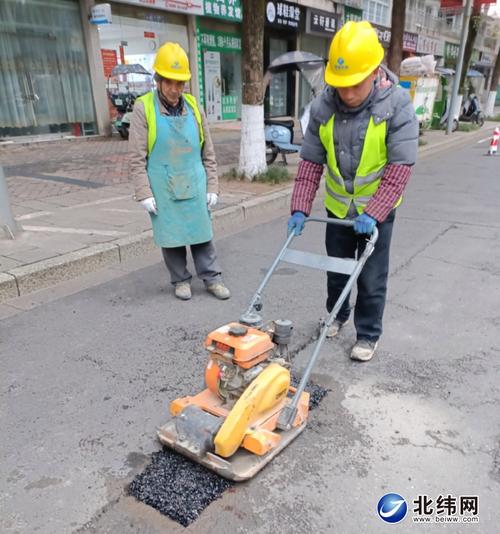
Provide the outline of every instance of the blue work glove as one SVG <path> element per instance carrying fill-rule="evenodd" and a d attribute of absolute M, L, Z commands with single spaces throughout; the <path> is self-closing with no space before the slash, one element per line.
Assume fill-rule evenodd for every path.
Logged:
<path fill-rule="evenodd" d="M 365 213 L 360 214 L 362 215 L 357 216 L 354 220 L 354 232 L 357 234 L 362 234 L 371 235 L 376 225 L 376 220 L 370 216 Z"/>
<path fill-rule="evenodd" d="M 288 226 L 287 235 L 291 235 L 290 234 L 293 230 L 296 236 L 301 235 L 305 224 L 306 216 L 303 212 L 299 211 L 295 211 L 288 220 Z"/>

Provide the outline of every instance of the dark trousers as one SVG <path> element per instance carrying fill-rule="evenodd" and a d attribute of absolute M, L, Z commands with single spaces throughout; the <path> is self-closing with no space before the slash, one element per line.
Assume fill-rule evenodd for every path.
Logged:
<path fill-rule="evenodd" d="M 364 339 L 372 341 L 378 340 L 382 333 L 382 320 L 386 300 L 387 282 L 389 267 L 389 254 L 395 211 L 394 209 L 384 222 L 377 225 L 379 236 L 373 252 L 366 262 L 357 282 L 358 291 L 354 311 L 354 323 L 357 334 L 357 339 Z M 343 258 L 355 258 L 362 254 L 366 243 L 367 236 L 356 235 L 351 228 L 333 225 L 327 225 L 325 242 L 328 255 Z M 328 313 L 332 310 L 346 283 L 349 276 L 342 274 L 327 272 L 327 289 L 328 295 L 326 305 Z M 337 320 L 344 322 L 349 318 L 351 309 L 348 296 L 337 315 Z M 336 218 L 333 214 L 327 212 L 329 217 Z"/>
<path fill-rule="evenodd" d="M 190 247 L 193 260 L 198 277 L 202 279 L 206 285 L 221 281 L 221 271 L 216 259 L 216 252 L 212 241 L 200 244 L 192 245 Z M 187 269 L 187 246 L 170 248 L 162 248 L 162 254 L 167 268 L 170 274 L 172 284 L 192 280 L 192 275 Z"/>

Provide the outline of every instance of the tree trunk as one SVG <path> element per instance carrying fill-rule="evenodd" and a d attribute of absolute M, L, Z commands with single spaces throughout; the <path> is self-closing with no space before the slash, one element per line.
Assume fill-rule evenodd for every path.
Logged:
<path fill-rule="evenodd" d="M 239 167 L 239 172 L 251 180 L 258 174 L 266 171 L 266 152 L 264 132 L 264 113 L 263 98 L 264 94 L 263 81 L 264 29 L 265 0 L 243 0 L 242 57 L 242 102 L 241 137 Z"/>
<path fill-rule="evenodd" d="M 464 96 L 466 75 L 469 69 L 469 66 L 471 59 L 475 42 L 481 23 L 481 12 L 480 14 L 481 5 L 474 3 L 471 16 L 469 22 L 468 34 L 465 47 L 463 63 L 460 78 L 459 93 Z"/>
<path fill-rule="evenodd" d="M 391 22 L 391 39 L 389 49 L 387 53 L 387 65 L 389 69 L 397 75 L 399 75 L 401 63 L 403 58 L 403 36 L 405 24 L 406 0 L 394 0 L 393 2 Z"/>
<path fill-rule="evenodd" d="M 500 81 L 500 49 L 499 49 L 496 60 L 491 80 L 488 97 L 485 113 L 488 117 L 494 115 L 494 109 L 499 81 Z"/>

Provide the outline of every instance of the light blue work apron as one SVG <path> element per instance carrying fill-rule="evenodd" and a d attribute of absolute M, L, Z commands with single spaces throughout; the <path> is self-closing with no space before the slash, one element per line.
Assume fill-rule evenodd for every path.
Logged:
<path fill-rule="evenodd" d="M 206 199 L 207 191 L 207 175 L 201 159 L 200 135 L 194 114 L 187 102 L 183 102 L 187 113 L 181 116 L 162 115 L 159 110 L 158 98 L 155 94 L 156 131 L 157 135 L 155 144 L 148 158 L 147 169 L 150 184 L 156 203 L 158 214 L 151 216 L 154 240 L 157 246 L 168 248 L 204 243 L 210 241 L 213 236 L 212 225 Z"/>

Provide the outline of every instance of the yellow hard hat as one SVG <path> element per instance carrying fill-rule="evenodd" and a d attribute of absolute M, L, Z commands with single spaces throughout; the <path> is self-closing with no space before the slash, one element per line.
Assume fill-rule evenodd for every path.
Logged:
<path fill-rule="evenodd" d="M 155 72 L 164 78 L 181 81 L 187 81 L 191 78 L 191 74 L 189 66 L 189 61 L 186 53 L 182 47 L 177 43 L 171 42 L 166 42 L 158 50 L 153 67 Z"/>
<path fill-rule="evenodd" d="M 384 51 L 376 32 L 370 23 L 366 21 L 354 22 L 349 20 L 335 35 L 330 45 L 329 58 L 325 72 L 325 80 L 327 84 L 336 87 L 350 87 L 359 83 L 370 75 L 382 62 L 384 55 Z"/>

